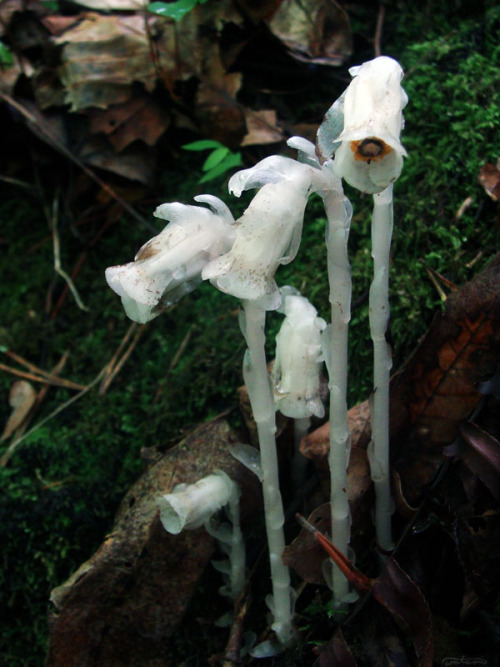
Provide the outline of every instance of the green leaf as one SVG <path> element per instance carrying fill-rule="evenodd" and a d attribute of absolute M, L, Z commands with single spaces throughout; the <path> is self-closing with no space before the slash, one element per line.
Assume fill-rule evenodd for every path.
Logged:
<path fill-rule="evenodd" d="M 9 66 L 13 64 L 14 60 L 13 55 L 10 49 L 4 43 L 0 41 L 0 66 L 5 66 L 3 65 Z"/>
<path fill-rule="evenodd" d="M 199 140 L 182 146 L 183 149 L 193 151 L 200 151 L 210 149 L 214 149 L 219 148 L 224 146 L 220 142 L 213 140 L 206 139 L 204 140 Z"/>
<path fill-rule="evenodd" d="M 205 161 L 201 169 L 206 172 L 214 168 L 226 158 L 230 151 L 228 147 L 222 146 L 217 148 L 211 152 Z"/>
<path fill-rule="evenodd" d="M 212 169 L 206 173 L 198 182 L 201 184 L 213 180 L 227 171 L 236 167 L 241 166 L 242 162 L 241 153 L 237 152 L 238 153 L 230 153 L 225 159 Z"/>
<path fill-rule="evenodd" d="M 164 16 L 168 16 L 176 21 L 179 21 L 196 6 L 198 0 L 178 0 L 172 3 L 156 2 L 151 3 L 148 7 L 148 10 L 153 13 Z"/>

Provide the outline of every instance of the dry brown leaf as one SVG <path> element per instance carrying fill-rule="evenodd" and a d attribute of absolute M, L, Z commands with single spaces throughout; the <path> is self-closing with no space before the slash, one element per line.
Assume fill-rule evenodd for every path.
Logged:
<path fill-rule="evenodd" d="M 108 142 L 105 137 L 93 136 L 82 144 L 78 156 L 85 164 L 112 172 L 130 180 L 139 182 L 147 185 L 151 183 L 155 176 L 155 154 L 153 150 L 143 145 L 131 145 L 118 154 Z"/>
<path fill-rule="evenodd" d="M 275 143 L 283 140 L 284 136 L 282 131 L 278 126 L 277 115 L 274 110 L 266 110 L 256 111 L 246 108 L 244 110 L 247 133 L 243 138 L 240 145 L 243 146 L 258 144 L 264 144 Z"/>
<path fill-rule="evenodd" d="M 281 4 L 268 23 L 271 30 L 288 48 L 292 56 L 301 61 L 323 64 L 334 66 L 340 66 L 350 55 L 352 51 L 352 45 L 350 25 L 347 13 L 335 0 L 290 0 Z"/>
<path fill-rule="evenodd" d="M 448 297 L 444 312 L 437 314 L 427 334 L 405 367 L 391 380 L 391 439 L 396 467 L 401 477 L 405 497 L 411 505 L 417 504 L 422 488 L 429 483 L 442 459 L 442 448 L 454 441 L 458 434 L 461 422 L 469 416 L 482 397 L 477 388 L 479 382 L 492 376 L 500 361 L 500 253 L 492 261 L 484 271 Z"/>
<path fill-rule="evenodd" d="M 110 106 L 107 110 L 91 109 L 87 113 L 90 119 L 90 130 L 92 134 L 101 133 L 106 134 L 113 147 L 119 152 L 135 140 L 140 140 L 151 146 L 155 145 L 159 138 L 167 128 L 170 120 L 168 113 L 152 99 L 146 96 L 133 98 L 121 105 Z"/>
<path fill-rule="evenodd" d="M 89 12 L 81 23 L 64 32 L 61 36 L 53 38 L 54 43 L 64 45 L 61 56 L 62 62 L 59 73 L 62 82 L 65 87 L 65 97 L 73 112 L 91 107 L 106 108 L 112 104 L 122 103 L 129 99 L 132 82 L 141 82 L 149 92 L 154 88 L 157 76 L 154 65 L 151 61 L 149 41 L 147 36 L 144 15 L 115 15 L 107 16 Z"/>
<path fill-rule="evenodd" d="M 12 410 L 0 439 L 0 441 L 7 439 L 21 426 L 28 416 L 36 401 L 37 393 L 31 383 L 25 380 L 20 380 L 13 383 L 9 395 L 9 404 L 13 410 Z"/>
<path fill-rule="evenodd" d="M 320 650 L 319 663 L 319 667 L 356 667 L 357 665 L 356 661 L 347 643 L 344 638 L 341 628 L 338 627 L 330 641 L 327 642 Z"/>
<path fill-rule="evenodd" d="M 366 449 L 370 441 L 371 437 L 370 414 L 369 401 L 367 400 L 351 408 L 348 412 L 348 423 L 351 436 L 351 446 Z M 324 459 L 327 457 L 329 450 L 330 424 L 327 422 L 317 429 L 303 438 L 300 444 L 300 451 L 307 458 L 311 459 L 321 467 L 321 465 L 327 465 Z"/>
<path fill-rule="evenodd" d="M 245 131 L 245 118 L 243 109 L 236 99 L 236 95 L 240 88 L 243 76 L 239 73 L 226 74 L 218 56 L 213 58 L 209 70 L 199 85 L 196 102 L 197 116 L 204 134 L 229 146 L 239 146 Z"/>
<path fill-rule="evenodd" d="M 0 4 L 0 37 L 4 35 L 6 30 L 9 25 L 12 18 L 15 13 L 24 11 L 25 7 L 25 3 L 24 0 L 3 0 Z"/>
<path fill-rule="evenodd" d="M 478 178 L 479 182 L 483 187 L 487 195 L 495 201 L 500 201 L 500 172 L 498 162 L 496 166 L 488 162 L 480 169 Z"/>

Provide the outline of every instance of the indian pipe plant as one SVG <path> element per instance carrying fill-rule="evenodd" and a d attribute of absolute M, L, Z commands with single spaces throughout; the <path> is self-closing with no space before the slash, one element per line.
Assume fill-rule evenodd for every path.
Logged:
<path fill-rule="evenodd" d="M 220 290 L 241 300 L 240 325 L 247 347 L 243 362 L 243 374 L 257 427 L 261 458 L 242 445 L 233 454 L 261 478 L 273 594 L 266 599 L 272 615 L 273 638 L 254 647 L 252 654 L 259 658 L 275 654 L 294 643 L 294 599 L 289 570 L 281 558 L 285 547 L 284 520 L 275 437 L 277 409 L 300 420 L 324 413 L 318 402 L 317 380 L 320 361 L 325 360 L 329 377 L 330 403 L 330 452 L 332 540 L 340 553 L 347 557 L 350 538 L 350 515 L 347 494 L 347 470 L 350 446 L 346 396 L 348 379 L 348 329 L 350 317 L 351 283 L 348 243 L 352 207 L 343 190 L 342 179 L 362 192 L 373 194 L 372 249 L 374 267 L 370 298 L 370 325 L 374 354 L 374 382 L 370 466 L 376 492 L 375 523 L 377 541 L 384 550 L 391 549 L 391 501 L 389 481 L 389 438 L 388 385 L 392 354 L 385 338 L 389 315 L 388 289 L 389 255 L 392 227 L 392 187 L 401 172 L 405 151 L 400 141 L 406 95 L 401 87 L 402 69 L 396 61 L 383 55 L 350 70 L 352 82 L 327 113 L 318 133 L 316 146 L 301 137 L 294 137 L 287 143 L 298 152 L 297 159 L 279 156 L 266 157 L 252 168 L 237 172 L 229 181 L 229 191 L 236 196 L 249 189 L 258 189 L 243 215 L 235 221 L 227 205 L 212 195 L 199 195 L 195 201 L 208 206 L 187 206 L 180 203 L 163 204 L 154 214 L 170 222 L 162 232 L 142 247 L 132 263 L 108 268 L 105 276 L 111 288 L 121 297 L 128 317 L 146 323 L 194 288 L 202 280 L 208 280 Z M 312 192 L 322 197 L 327 216 L 326 239 L 330 288 L 331 324 L 316 317 L 316 310 L 299 295 L 278 288 L 275 277 L 278 266 L 294 260 L 300 244 L 305 209 Z M 177 490 L 159 501 L 166 530 L 182 528 L 175 504 L 203 502 L 197 486 Z M 265 351 L 266 312 L 281 308 L 286 317 L 277 341 L 277 362 L 272 378 L 268 372 Z M 234 493 L 216 470 L 206 483 L 221 488 L 208 514 L 230 502 L 234 530 L 238 533 Z M 331 580 L 334 607 L 345 606 L 352 598 L 346 576 L 332 563 Z M 209 519 L 190 506 L 196 526 Z M 237 570 L 242 573 L 240 541 Z M 233 598 L 241 584 L 231 584 Z"/>

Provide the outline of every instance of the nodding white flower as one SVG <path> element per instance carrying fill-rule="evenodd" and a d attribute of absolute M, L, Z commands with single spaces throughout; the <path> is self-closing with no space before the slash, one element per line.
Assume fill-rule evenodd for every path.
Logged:
<path fill-rule="evenodd" d="M 226 205 L 219 198 L 209 195 L 195 196 L 195 201 L 208 204 L 209 208 L 182 204 L 177 202 L 164 204 L 156 209 L 154 216 L 170 221 L 163 231 L 141 247 L 133 262 L 107 268 L 105 273 L 108 284 L 121 298 L 126 313 L 130 319 L 142 323 L 152 320 L 167 307 L 195 288 L 201 281 L 202 269 L 209 261 L 229 250 L 234 240 L 233 216 Z"/>
<path fill-rule="evenodd" d="M 239 497 L 239 491 L 238 487 L 229 476 L 221 471 L 217 471 L 192 484 L 178 484 L 171 493 L 162 496 L 157 499 L 157 504 L 160 510 L 160 519 L 166 531 L 172 534 L 177 534 L 186 529 L 194 529 L 200 527 L 210 519 L 215 512 Z"/>
<path fill-rule="evenodd" d="M 261 187 L 244 213 L 235 223 L 235 240 L 230 251 L 209 263 L 202 271 L 202 279 L 209 279 L 220 290 L 242 299 L 254 301 L 265 310 L 273 310 L 280 306 L 281 298 L 274 277 L 278 265 L 289 263 L 294 259 L 300 244 L 304 211 L 310 192 L 325 188 L 325 177 L 321 169 L 284 157 L 272 156 L 263 160 L 252 168 L 238 172 L 230 179 L 229 190 L 238 197 L 244 189 Z"/>
<path fill-rule="evenodd" d="M 221 593 L 235 599 L 240 593 L 245 581 L 245 548 L 241 530 L 239 505 L 240 491 L 238 484 L 225 473 L 219 470 L 212 473 L 192 484 L 178 484 L 171 493 L 162 496 L 157 499 L 157 505 L 160 511 L 160 521 L 167 532 L 177 535 L 184 530 L 191 530 L 204 525 L 207 531 L 220 542 L 223 549 L 229 557 L 229 561 L 215 562 L 214 566 L 227 576 L 228 585 L 220 589 Z M 218 526 L 211 523 L 212 516 L 225 506 L 227 511 L 231 523 L 231 528 L 226 523 Z"/>
<path fill-rule="evenodd" d="M 349 70 L 353 78 L 343 97 L 344 126 L 342 131 L 335 141 L 340 144 L 335 153 L 334 172 L 351 185 L 363 192 L 372 193 L 381 192 L 399 177 L 406 152 L 400 141 L 400 134 L 404 123 L 402 111 L 409 99 L 400 84 L 404 72 L 398 62 L 386 56 L 381 56 Z"/>
<path fill-rule="evenodd" d="M 326 326 L 326 322 L 317 316 L 317 311 L 305 297 L 288 293 L 284 298 L 284 308 L 285 318 L 276 339 L 276 356 L 272 374 L 276 407 L 286 416 L 298 419 L 308 418 L 313 415 L 320 417 L 324 417 L 324 407 L 321 401 L 319 391 L 320 384 L 321 352 L 320 333 Z"/>

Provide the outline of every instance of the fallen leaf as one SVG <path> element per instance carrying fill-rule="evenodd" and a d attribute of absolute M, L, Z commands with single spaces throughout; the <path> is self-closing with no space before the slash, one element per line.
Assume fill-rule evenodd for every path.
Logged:
<path fill-rule="evenodd" d="M 304 520 L 302 516 L 296 515 L 302 526 L 307 529 L 325 552 L 344 574 L 352 586 L 358 591 L 364 593 L 370 591 L 375 599 L 388 611 L 396 622 L 411 639 L 416 653 L 418 665 L 422 667 L 432 667 L 433 654 L 432 616 L 427 601 L 421 591 L 415 583 L 401 567 L 393 557 L 389 557 L 385 562 L 381 575 L 373 581 L 361 572 L 335 547 L 334 543 L 319 530 L 316 522 Z"/>
<path fill-rule="evenodd" d="M 366 449 L 370 441 L 371 437 L 370 414 L 369 401 L 367 400 L 348 410 L 348 423 L 351 436 L 351 445 L 360 448 Z M 320 464 L 329 453 L 330 425 L 328 421 L 320 427 L 304 437 L 300 444 L 300 451 L 306 457 Z"/>
<path fill-rule="evenodd" d="M 25 8 L 24 0 L 3 0 L 0 4 L 0 37 L 4 35 L 6 30 L 10 23 L 13 16 L 16 12 L 23 12 Z"/>
<path fill-rule="evenodd" d="M 498 162 L 497 165 L 487 163 L 481 167 L 478 177 L 478 181 L 483 187 L 487 195 L 495 201 L 499 201 L 500 197 L 500 172 Z"/>
<path fill-rule="evenodd" d="M 201 81 L 198 87 L 196 101 L 197 117 L 204 135 L 221 142 L 230 147 L 239 146 L 245 131 L 245 117 L 242 106 L 235 100 L 242 81 L 242 75 L 238 73 L 226 74 L 219 59 L 214 59 L 206 76 Z"/>
<path fill-rule="evenodd" d="M 51 600 L 56 609 L 51 613 L 49 646 L 46 664 L 55 666 L 77 664 L 88 666 L 146 664 L 161 664 L 168 652 L 170 638 L 181 620 L 199 579 L 214 551 L 213 540 L 203 528 L 172 535 L 166 532 L 159 521 L 156 500 L 159 495 L 167 493 L 177 484 L 194 482 L 216 469 L 222 469 L 239 482 L 242 489 L 242 516 L 254 512 L 260 501 L 260 488 L 255 477 L 231 457 L 227 446 L 238 438 L 224 421 L 220 420 L 202 426 L 152 465 L 126 494 L 121 504 L 111 533 L 95 554 L 74 573 L 67 582 L 52 591 Z"/>
<path fill-rule="evenodd" d="M 410 636 L 414 646 L 419 667 L 431 667 L 433 663 L 433 649 L 432 616 L 427 601 L 418 587 L 399 565 L 394 558 L 389 558 L 386 562 L 383 572 L 373 585 L 373 593 L 378 602 L 389 612 L 406 633 Z"/>
<path fill-rule="evenodd" d="M 170 119 L 167 112 L 151 98 L 145 96 L 135 97 L 120 105 L 114 105 L 105 110 L 91 109 L 86 113 L 90 119 L 90 130 L 92 134 L 103 133 L 107 135 L 110 142 L 118 153 L 127 146 L 137 140 L 143 141 L 150 146 L 154 146 L 160 137 L 168 127 Z"/>
<path fill-rule="evenodd" d="M 350 25 L 347 13 L 335 0 L 290 0 L 286 2 L 282 2 L 268 23 L 270 29 L 286 46 L 293 57 L 300 61 L 340 67 L 352 53 L 352 43 Z"/>
<path fill-rule="evenodd" d="M 319 660 L 319 667 L 356 667 L 357 663 L 343 635 L 341 628 L 339 626 L 332 637 L 321 649 Z"/>
<path fill-rule="evenodd" d="M 278 127 L 277 116 L 275 110 L 268 110 L 254 111 L 245 107 L 244 111 L 247 133 L 243 138 L 240 145 L 244 146 L 256 144 L 263 144 L 275 143 L 283 140 L 284 136 L 282 130 Z"/>
<path fill-rule="evenodd" d="M 141 15 L 113 15 L 107 16 L 89 12 L 84 20 L 61 35 L 53 38 L 54 43 L 63 45 L 59 75 L 64 86 L 66 103 L 70 104 L 73 112 L 91 107 L 106 108 L 112 104 L 123 103 L 129 99 L 133 82 L 143 83 L 147 91 L 153 90 L 157 76 L 155 68 L 151 61 L 148 36 L 146 32 L 146 22 L 149 18 Z"/>
<path fill-rule="evenodd" d="M 498 566 L 500 559 L 500 513 L 496 510 L 488 510 L 482 513 L 475 514 L 469 504 L 458 511 L 454 534 L 456 547 L 465 576 L 465 578 L 472 590 L 465 590 L 463 608 L 469 607 L 469 613 L 474 605 L 473 601 L 476 597 L 479 604 L 493 603 L 497 596 L 500 582 L 500 570 Z M 468 600 L 467 605 L 465 600 L 466 596 Z"/>
<path fill-rule="evenodd" d="M 460 427 L 460 433 L 462 437 L 462 441 L 457 442 L 444 449 L 444 453 L 448 456 L 455 456 L 461 459 L 470 470 L 485 484 L 496 499 L 500 501 L 500 442 L 490 434 L 471 422 L 464 422 Z"/>
<path fill-rule="evenodd" d="M 153 149 L 136 144 L 130 145 L 120 153 L 116 152 L 105 137 L 92 136 L 80 146 L 78 156 L 85 164 L 112 172 L 130 180 L 139 182 L 147 185 L 152 183 L 156 173 L 155 154 Z"/>
<path fill-rule="evenodd" d="M 473 411 L 482 397 L 478 389 L 480 381 L 490 377 L 500 362 L 500 253 L 490 263 L 482 273 L 448 296 L 444 311 L 436 315 L 428 332 L 403 369 L 392 378 L 390 392 L 391 439 L 394 464 L 401 477 L 404 496 L 412 506 L 418 503 L 422 490 L 431 480 L 443 458 L 443 447 L 453 442 L 458 435 L 460 425 Z"/>
<path fill-rule="evenodd" d="M 37 393 L 31 383 L 25 380 L 20 380 L 13 383 L 9 395 L 9 404 L 13 410 L 12 410 L 0 439 L 2 441 L 8 438 L 21 426 L 28 416 L 36 401 Z"/>
<path fill-rule="evenodd" d="M 321 585 L 326 585 L 323 573 L 323 563 L 328 557 L 315 538 L 313 534 L 303 529 L 290 545 L 286 546 L 283 552 L 282 557 L 284 564 L 291 568 L 305 581 L 312 584 Z M 331 533 L 331 526 L 330 503 L 325 503 L 313 511 L 308 518 L 308 521 L 322 533 Z"/>

